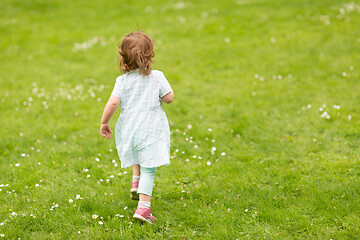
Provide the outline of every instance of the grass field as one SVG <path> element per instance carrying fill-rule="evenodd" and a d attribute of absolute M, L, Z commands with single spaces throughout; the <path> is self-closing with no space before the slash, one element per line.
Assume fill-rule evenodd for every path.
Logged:
<path fill-rule="evenodd" d="M 264 239 L 360 239 L 360 148 L 360 87 L 359 83 L 360 41 L 360 2 L 343 0 L 311 0 L 159 1 L 91 1 L 1 0 L 0 5 L 0 126 L 0 239 Z M 174 89 L 175 98 L 173 103 L 165 107 L 172 133 L 171 166 L 158 168 L 152 203 L 152 212 L 159 219 L 154 225 L 142 225 L 131 219 L 138 203 L 130 200 L 131 169 L 121 169 L 113 138 L 107 141 L 98 134 L 102 111 L 119 74 L 117 48 L 118 41 L 125 33 L 139 29 L 150 35 L 155 40 L 155 62 L 153 68 L 162 70 Z M 114 128 L 118 110 L 109 124 Z"/>

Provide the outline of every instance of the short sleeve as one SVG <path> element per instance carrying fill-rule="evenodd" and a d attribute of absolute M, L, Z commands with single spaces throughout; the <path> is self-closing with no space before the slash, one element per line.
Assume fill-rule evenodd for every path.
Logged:
<path fill-rule="evenodd" d="M 168 94 L 168 93 L 172 91 L 172 89 L 169 83 L 162 72 L 160 72 L 160 77 L 159 75 L 160 80 L 159 97 L 161 98 Z"/>
<path fill-rule="evenodd" d="M 111 94 L 111 96 L 116 96 L 120 98 L 121 85 L 121 81 L 122 77 L 120 75 L 116 80 L 116 81 L 115 85 Z"/>

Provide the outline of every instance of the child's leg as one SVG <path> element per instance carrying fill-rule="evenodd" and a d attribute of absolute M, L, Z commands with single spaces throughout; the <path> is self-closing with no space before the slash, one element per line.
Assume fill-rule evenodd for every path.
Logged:
<path fill-rule="evenodd" d="M 144 222 L 148 222 L 151 223 L 157 219 L 151 214 L 150 203 L 153 187 L 156 170 L 156 168 L 148 168 L 140 167 L 141 176 L 139 184 L 138 192 L 140 196 L 140 200 L 139 201 L 138 206 L 133 217 Z"/>
<path fill-rule="evenodd" d="M 140 165 L 136 164 L 138 165 L 133 165 L 133 182 L 136 181 L 134 182 L 139 182 L 140 174 Z"/>
<path fill-rule="evenodd" d="M 139 184 L 138 193 L 140 196 L 139 207 L 140 205 L 144 205 L 142 207 L 150 207 L 150 203 L 153 187 L 155 175 L 157 169 L 155 168 L 148 168 L 140 167 L 141 176 Z"/>
<path fill-rule="evenodd" d="M 131 191 L 131 199 L 136 200 L 140 199 L 139 198 L 138 193 L 137 195 L 139 181 L 140 177 L 140 165 L 133 165 L 133 176 L 131 188 L 130 193 Z"/>

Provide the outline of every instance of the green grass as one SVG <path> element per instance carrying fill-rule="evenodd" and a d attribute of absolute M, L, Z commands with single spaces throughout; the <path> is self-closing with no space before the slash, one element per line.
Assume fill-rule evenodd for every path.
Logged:
<path fill-rule="evenodd" d="M 261 239 L 354 239 L 360 238 L 360 168 L 359 159 L 360 123 L 359 46 L 360 2 L 340 0 L 298 1 L 243 0 L 235 1 L 54 1 L 36 0 L 28 1 L 2 0 L 0 4 L 0 126 L 0 234 L 6 239 Z M 155 62 L 153 68 L 164 71 L 175 92 L 175 102 L 164 107 L 170 122 L 172 134 L 171 166 L 158 168 L 151 209 L 158 220 L 154 225 L 141 225 L 132 219 L 137 203 L 129 198 L 131 169 L 121 169 L 114 141 L 102 138 L 98 132 L 102 111 L 119 73 L 117 65 L 117 42 L 125 33 L 140 29 L 147 33 L 155 40 Z M 110 122 L 114 129 L 118 111 Z M 88 48 L 79 48 L 81 43 L 89 43 Z M 330 119 L 321 117 L 324 111 L 330 115 Z"/>

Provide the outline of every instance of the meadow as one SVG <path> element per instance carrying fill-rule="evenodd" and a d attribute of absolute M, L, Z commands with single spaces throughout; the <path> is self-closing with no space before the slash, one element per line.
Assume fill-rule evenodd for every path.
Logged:
<path fill-rule="evenodd" d="M 0 239 L 291 239 L 360 239 L 360 148 L 360 87 L 359 82 L 360 70 L 360 2 L 348 0 L 296 0 L 153 1 L 119 1 L 1 0 L 0 6 Z M 152 225 L 139 224 L 132 217 L 138 202 L 130 200 L 131 169 L 121 169 L 114 141 L 102 138 L 99 133 L 101 114 L 119 74 L 117 45 L 123 34 L 140 29 L 154 38 L 156 59 L 152 68 L 162 70 L 176 93 L 172 104 L 164 106 L 171 128 L 171 166 L 158 168 L 152 201 L 152 212 L 159 219 Z M 121 111 L 117 110 L 110 123 L 113 129 Z"/>

